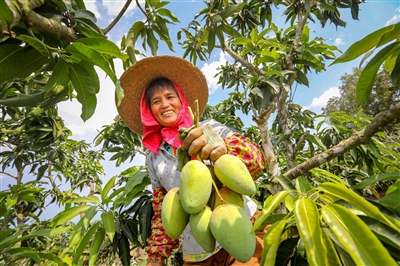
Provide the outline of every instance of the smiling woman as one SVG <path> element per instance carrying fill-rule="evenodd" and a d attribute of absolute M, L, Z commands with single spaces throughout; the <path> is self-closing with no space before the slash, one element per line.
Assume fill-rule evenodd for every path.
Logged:
<path fill-rule="evenodd" d="M 153 204 L 152 232 L 146 248 L 148 259 L 148 265 L 162 265 L 171 254 L 172 250 L 178 248 L 181 241 L 183 250 L 183 257 L 186 265 L 211 265 L 215 263 L 219 265 L 234 265 L 235 259 L 218 244 L 213 250 L 205 251 L 196 240 L 189 226 L 186 227 L 178 238 L 172 238 L 166 233 L 162 223 L 161 212 L 164 199 L 168 192 L 176 190 L 180 183 L 181 170 L 178 166 L 177 149 L 182 148 L 193 158 L 200 158 L 208 165 L 227 153 L 231 153 L 240 158 L 253 175 L 257 176 L 264 168 L 264 156 L 259 146 L 248 139 L 236 134 L 227 127 L 213 120 L 202 121 L 197 128 L 191 130 L 183 141 L 179 138 L 181 128 L 191 128 L 194 124 L 189 107 L 196 111 L 195 103 L 198 102 L 199 118 L 205 109 L 208 98 L 208 89 L 205 77 L 198 68 L 182 58 L 171 56 L 158 56 L 142 59 L 125 71 L 119 80 L 124 91 L 124 97 L 119 106 L 116 98 L 117 107 L 119 114 L 128 127 L 136 133 L 143 135 L 142 144 L 150 151 L 147 156 L 146 161 L 153 191 Z M 245 197 L 245 212 L 249 220 L 256 212 L 257 206 L 249 197 Z M 258 265 L 259 258 L 254 257 L 249 260 L 248 265 Z M 257 247 L 261 248 L 263 239 L 259 238 Z M 261 256 L 261 250 L 257 254 Z"/>

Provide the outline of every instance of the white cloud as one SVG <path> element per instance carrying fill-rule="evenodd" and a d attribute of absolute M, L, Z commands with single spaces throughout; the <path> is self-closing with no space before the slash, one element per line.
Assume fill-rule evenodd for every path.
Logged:
<path fill-rule="evenodd" d="M 206 77 L 210 92 L 210 94 L 212 94 L 217 90 L 218 86 L 218 77 L 214 77 L 218 72 L 218 68 L 222 65 L 224 65 L 227 60 L 227 55 L 226 55 L 222 52 L 220 52 L 219 57 L 219 61 L 214 61 L 209 64 L 205 63 L 203 67 L 201 69 L 204 74 Z"/>
<path fill-rule="evenodd" d="M 303 108 L 308 109 L 320 110 L 321 108 L 326 106 L 326 104 L 330 98 L 339 96 L 340 94 L 339 88 L 337 87 L 332 87 L 325 91 L 324 91 L 320 97 L 316 98 L 313 99 L 311 105 L 310 105 Z"/>
<path fill-rule="evenodd" d="M 109 77 L 107 77 L 103 71 L 99 69 L 96 69 L 100 80 L 100 90 L 97 96 L 97 106 L 94 115 L 85 122 L 80 118 L 82 105 L 75 99 L 71 101 L 63 102 L 59 104 L 60 116 L 64 119 L 66 127 L 70 129 L 73 133 L 73 137 L 79 139 L 84 139 L 88 141 L 92 141 L 97 132 L 101 130 L 102 126 L 111 124 L 117 113 L 116 107 L 114 101 L 115 86 Z M 117 77 L 118 79 L 124 70 L 120 61 L 115 61 L 115 68 Z"/>
<path fill-rule="evenodd" d="M 398 23 L 400 20 L 400 7 L 396 9 L 395 12 L 398 13 L 394 15 L 391 19 L 386 22 L 385 26 L 388 26 L 392 24 Z"/>
<path fill-rule="evenodd" d="M 101 1 L 103 6 L 107 11 L 107 14 L 112 16 L 116 16 L 122 9 L 126 2 L 127 1 L 103 0 Z M 128 8 L 124 14 L 124 16 L 129 16 L 129 12 L 136 6 L 135 2 L 132 1 Z"/>
<path fill-rule="evenodd" d="M 84 1 L 84 2 L 86 9 L 91 11 L 92 12 L 93 12 L 97 19 L 101 17 L 100 11 L 99 13 L 97 6 L 99 4 L 95 2 L 97 1 Z"/>
<path fill-rule="evenodd" d="M 335 39 L 335 46 L 338 46 L 346 44 L 345 43 L 341 37 L 339 37 Z"/>

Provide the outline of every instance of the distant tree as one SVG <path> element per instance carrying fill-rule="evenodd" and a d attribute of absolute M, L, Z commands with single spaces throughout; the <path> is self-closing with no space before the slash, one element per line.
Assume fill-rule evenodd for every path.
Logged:
<path fill-rule="evenodd" d="M 393 85 L 390 75 L 385 69 L 381 68 L 377 74 L 372 88 L 371 95 L 366 102 L 360 107 L 363 108 L 362 113 L 367 116 L 374 117 L 380 112 L 387 110 L 394 106 L 396 103 L 400 102 L 400 92 L 399 88 Z M 339 87 L 340 92 L 340 96 L 330 98 L 326 106 L 322 110 L 325 115 L 328 115 L 333 112 L 340 111 L 344 111 L 351 116 L 355 117 L 360 108 L 357 104 L 356 99 L 356 85 L 363 70 L 359 68 L 353 68 L 353 72 L 344 74 L 340 79 L 342 83 Z"/>

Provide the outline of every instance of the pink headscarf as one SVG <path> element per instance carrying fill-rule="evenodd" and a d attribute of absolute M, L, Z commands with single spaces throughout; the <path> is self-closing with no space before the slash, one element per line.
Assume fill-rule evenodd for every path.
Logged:
<path fill-rule="evenodd" d="M 160 144 L 164 140 L 168 143 L 174 147 L 178 147 L 183 143 L 178 138 L 179 134 L 178 129 L 182 127 L 187 128 L 193 125 L 193 122 L 188 108 L 189 106 L 186 99 L 177 85 L 173 83 L 176 89 L 181 101 L 182 105 L 179 111 L 177 119 L 174 125 L 169 127 L 163 127 L 154 117 L 152 113 L 150 108 L 147 106 L 145 96 L 144 98 L 145 92 L 143 93 L 140 104 L 141 116 L 141 120 L 143 124 L 143 138 L 142 142 L 144 146 L 152 152 L 158 154 Z"/>

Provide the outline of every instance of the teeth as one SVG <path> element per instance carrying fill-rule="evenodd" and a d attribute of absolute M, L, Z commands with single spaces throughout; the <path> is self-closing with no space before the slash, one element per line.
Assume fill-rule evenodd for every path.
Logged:
<path fill-rule="evenodd" d="M 168 111 L 162 114 L 164 115 L 168 115 L 174 112 L 172 111 Z"/>

